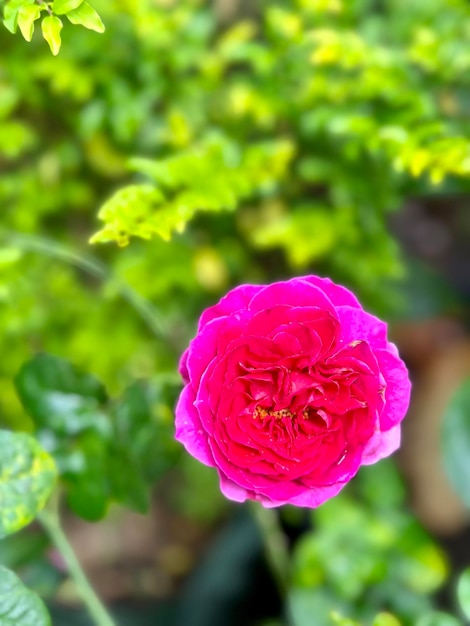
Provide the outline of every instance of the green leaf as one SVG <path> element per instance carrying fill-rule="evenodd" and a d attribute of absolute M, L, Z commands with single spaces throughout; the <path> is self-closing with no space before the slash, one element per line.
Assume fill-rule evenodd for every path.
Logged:
<path fill-rule="evenodd" d="M 55 483 L 56 475 L 56 469 L 53 459 L 44 451 L 33 437 L 22 433 L 14 433 L 7 431 L 0 431 L 0 537 L 15 532 L 32 521 L 45 504 L 51 493 Z"/>
<path fill-rule="evenodd" d="M 14 573 L 3 567 L 0 567 L 0 626 L 50 626 L 51 621 L 47 611 L 43 603 L 38 596 L 25 587 L 18 577 Z"/>
<path fill-rule="evenodd" d="M 142 473 L 139 463 L 135 460 L 125 446 L 116 446 L 111 449 L 108 462 L 108 468 L 111 494 L 114 500 L 122 504 L 139 513 L 144 514 L 148 513 L 150 509 L 151 497 L 150 487 Z"/>
<path fill-rule="evenodd" d="M 84 373 L 67 361 L 58 357 L 46 354 L 38 354 L 22 366 L 15 379 L 18 395 L 26 411 L 32 418 L 39 430 L 47 429 L 50 435 L 59 438 L 68 435 L 75 435 L 88 429 L 94 429 L 106 436 L 109 432 L 108 421 L 100 409 L 107 399 L 106 390 L 99 380 L 90 374 Z"/>
<path fill-rule="evenodd" d="M 27 5 L 31 5 L 35 4 L 35 0 L 11 0 L 5 5 L 3 14 L 4 18 L 3 22 L 5 26 L 8 30 L 14 34 L 17 31 L 18 23 L 19 12 L 21 8 Z"/>
<path fill-rule="evenodd" d="M 4 16 L 3 23 L 5 26 L 11 33 L 15 34 L 17 30 L 18 24 L 18 18 L 19 10 L 20 6 L 16 6 L 9 3 L 4 7 L 3 18 Z"/>
<path fill-rule="evenodd" d="M 99 15 L 88 2 L 82 2 L 76 9 L 67 13 L 67 17 L 72 24 L 81 25 L 88 29 L 93 30 L 99 33 L 103 33 L 105 31 L 105 27 Z"/>
<path fill-rule="evenodd" d="M 150 391 L 143 383 L 137 382 L 127 388 L 112 410 L 112 418 L 114 429 L 114 435 L 111 446 L 108 469 L 113 497 L 118 501 L 141 513 L 148 512 L 150 505 L 150 488 L 159 472 L 164 454 L 162 449 L 163 433 L 163 426 L 155 421 L 152 409 L 152 400 Z M 122 471 L 121 467 L 126 467 L 126 472 Z"/>
<path fill-rule="evenodd" d="M 105 516 L 111 497 L 108 476 L 108 442 L 94 432 L 87 432 L 79 437 L 75 446 L 82 458 L 83 464 L 77 473 L 68 472 L 64 474 L 67 496 L 67 501 L 71 509 L 79 516 L 89 521 L 97 521 Z M 122 465 L 119 471 L 126 473 Z M 65 451 L 66 454 L 71 452 L 74 448 Z"/>
<path fill-rule="evenodd" d="M 50 542 L 47 536 L 40 529 L 36 532 L 32 532 L 31 527 L 26 529 L 12 535 L 7 536 L 0 540 L 0 563 L 4 566 L 15 570 L 39 561 L 50 547 Z"/>
<path fill-rule="evenodd" d="M 173 417 L 171 411 L 165 412 L 163 408 L 174 404 L 174 397 L 165 397 L 164 389 L 157 386 L 151 386 L 141 381 L 137 381 L 128 387 L 112 410 L 112 419 L 115 431 L 113 442 L 119 442 L 133 458 L 147 483 L 152 484 L 174 463 L 175 455 L 180 449 L 174 442 L 173 432 Z"/>
<path fill-rule="evenodd" d="M 34 22 L 39 18 L 41 11 L 40 5 L 35 4 L 33 5 L 25 5 L 20 8 L 18 15 L 18 25 L 25 40 L 29 42 L 31 41 L 34 31 Z"/>
<path fill-rule="evenodd" d="M 52 53 L 55 57 L 58 54 L 61 46 L 61 38 L 60 33 L 62 29 L 63 25 L 61 20 L 56 16 L 46 16 L 42 21 L 42 33 L 44 38 L 48 43 Z"/>
<path fill-rule="evenodd" d="M 54 0 L 51 8 L 54 14 L 59 15 L 63 15 L 75 10 L 82 4 L 84 0 Z"/>
<path fill-rule="evenodd" d="M 452 398 L 447 408 L 444 416 L 442 436 L 442 447 L 444 464 L 451 483 L 464 504 L 470 508 L 470 379 L 465 379 Z"/>
<path fill-rule="evenodd" d="M 467 619 L 470 619 L 470 568 L 468 568 L 460 575 L 457 586 L 457 597 L 460 605 Z"/>

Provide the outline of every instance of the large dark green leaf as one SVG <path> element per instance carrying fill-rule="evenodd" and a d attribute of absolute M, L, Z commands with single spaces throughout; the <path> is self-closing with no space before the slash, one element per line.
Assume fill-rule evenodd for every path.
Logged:
<path fill-rule="evenodd" d="M 464 504 L 470 507 L 470 379 L 466 379 L 459 387 L 448 405 L 444 418 L 442 435 L 442 448 L 444 459 L 444 464 L 451 483 Z"/>
<path fill-rule="evenodd" d="M 39 511 L 43 508 L 53 489 L 56 477 L 56 469 L 53 459 L 44 451 L 33 437 L 22 433 L 14 433 L 7 431 L 0 431 L 0 537 L 15 532 L 32 521 Z"/>
<path fill-rule="evenodd" d="M 18 578 L 10 571 L 4 567 L 0 567 L 0 626 L 50 626 L 51 623 L 50 618 L 44 605 L 37 595 L 26 588 Z"/>
<path fill-rule="evenodd" d="M 90 521 L 102 518 L 106 512 L 110 496 L 108 481 L 107 463 L 109 444 L 112 438 L 112 427 L 106 412 L 107 393 L 101 382 L 93 376 L 81 371 L 66 360 L 47 354 L 39 354 L 22 366 L 16 378 L 16 385 L 21 402 L 36 424 L 38 438 L 55 458 L 61 477 L 65 485 L 68 503 L 76 514 Z"/>
<path fill-rule="evenodd" d="M 39 354 L 23 365 L 15 380 L 19 397 L 25 409 L 33 419 L 39 430 L 46 429 L 52 435 L 59 437 L 66 435 L 75 435 L 89 428 L 100 430 L 107 434 L 108 424 L 101 410 L 102 406 L 107 401 L 107 393 L 100 381 L 90 374 L 84 373 L 67 361 L 58 357 L 46 354 Z"/>

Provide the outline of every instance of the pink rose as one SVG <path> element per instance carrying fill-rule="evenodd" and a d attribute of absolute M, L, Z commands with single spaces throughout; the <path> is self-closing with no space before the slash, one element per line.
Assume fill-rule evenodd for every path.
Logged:
<path fill-rule="evenodd" d="M 218 470 L 222 492 L 230 499 L 241 502 L 248 498 L 258 500 L 267 507 L 289 504 L 314 508 L 339 492 L 363 464 L 370 464 L 395 452 L 400 442 L 400 424 L 408 407 L 410 391 L 408 373 L 394 345 L 388 341 L 386 324 L 364 311 L 352 292 L 325 278 L 307 276 L 269 285 L 243 285 L 234 289 L 201 316 L 197 334 L 181 359 L 180 370 L 186 384 L 176 407 L 176 437 L 196 459 Z"/>

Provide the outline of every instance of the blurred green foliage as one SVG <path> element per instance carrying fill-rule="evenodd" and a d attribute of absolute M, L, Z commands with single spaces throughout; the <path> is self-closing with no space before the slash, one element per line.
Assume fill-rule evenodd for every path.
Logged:
<path fill-rule="evenodd" d="M 442 427 L 441 445 L 446 472 L 456 492 L 466 507 L 470 507 L 470 492 L 469 488 L 470 470 L 470 379 L 466 378 L 459 386 L 454 393 L 446 409 Z"/>
<path fill-rule="evenodd" d="M 313 270 L 352 287 L 370 309 L 390 314 L 396 299 L 390 284 L 403 276 L 405 268 L 387 226 L 389 213 L 414 197 L 468 193 L 470 166 L 468 105 L 470 6 L 465 0 L 262 0 L 226 19 L 227 2 L 203 0 L 93 0 L 92 6 L 82 0 L 10 0 L 2 2 L 6 28 L 0 34 L 0 329 L 2 344 L 0 413 L 5 426 L 33 431 L 55 458 L 71 509 L 90 520 L 102 517 L 113 500 L 144 512 L 149 504 L 149 486 L 177 461 L 178 451 L 172 439 L 172 411 L 177 389 L 176 362 L 194 330 L 198 313 L 233 284 L 266 281 Z M 332 608 L 349 620 L 376 619 L 376 626 L 394 622 L 378 612 L 390 608 L 405 623 L 440 624 L 451 617 L 431 613 L 430 594 L 443 582 L 447 569 L 440 552 L 404 509 L 403 489 L 389 465 L 364 471 L 360 484 L 313 515 L 315 533 L 306 533 L 295 550 L 293 599 L 299 623 L 322 613 L 330 624 Z M 181 483 L 169 499 L 172 505 L 201 524 L 214 523 L 227 509 L 213 473 L 185 458 L 179 466 Z M 117 242 L 123 249 L 110 245 L 88 248 L 89 242 Z M 35 26 L 39 21 L 53 57 Z M 115 466 L 130 468 L 124 477 Z M 41 350 L 57 356 L 33 356 Z"/>
<path fill-rule="evenodd" d="M 174 462 L 179 449 L 172 439 L 172 415 L 165 411 L 162 391 L 136 382 L 129 386 L 118 400 L 111 402 L 105 388 L 94 376 L 81 372 L 64 360 L 43 353 L 24 364 L 16 378 L 16 385 L 21 402 L 34 423 L 37 438 L 55 459 L 70 508 L 78 515 L 93 522 L 105 516 L 110 501 L 122 503 L 141 513 L 148 513 L 150 506 L 150 488 Z"/>
<path fill-rule="evenodd" d="M 293 558 L 293 586 L 292 599 L 294 610 L 303 611 L 299 606 L 316 606 L 317 625 L 330 625 L 330 613 L 333 609 L 364 624 L 372 624 L 375 615 L 385 608 L 398 615 L 405 625 L 414 626 L 419 617 L 431 610 L 430 594 L 441 586 L 446 579 L 448 568 L 445 557 L 405 508 L 405 491 L 396 469 L 390 461 L 384 461 L 375 467 L 363 469 L 357 482 L 340 495 L 325 504 L 313 513 L 313 531 L 304 534 L 296 546 Z M 309 623 L 301 619 L 300 624 Z"/>

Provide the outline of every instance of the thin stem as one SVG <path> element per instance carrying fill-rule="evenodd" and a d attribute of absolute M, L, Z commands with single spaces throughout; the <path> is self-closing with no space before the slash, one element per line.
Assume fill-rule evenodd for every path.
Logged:
<path fill-rule="evenodd" d="M 0 237 L 10 244 L 26 251 L 39 253 L 62 261 L 76 267 L 102 281 L 114 284 L 121 296 L 139 315 L 154 335 L 159 339 L 168 337 L 168 332 L 160 315 L 153 305 L 128 285 L 115 277 L 110 275 L 105 266 L 95 258 L 78 253 L 74 250 L 43 237 L 31 235 L 25 235 L 18 233 L 5 231 L 0 233 Z"/>
<path fill-rule="evenodd" d="M 46 9 L 49 15 L 52 16 L 53 14 L 53 13 L 49 5 L 43 0 L 36 0 L 36 2 L 37 4 L 45 6 Z"/>
<path fill-rule="evenodd" d="M 53 543 L 59 551 L 64 559 L 71 577 L 75 584 L 77 592 L 85 605 L 97 626 L 115 626 L 115 623 L 110 616 L 89 582 L 78 560 L 76 555 L 61 526 L 56 497 L 55 501 L 51 501 L 51 505 L 39 514 L 38 519 L 49 535 Z"/>
<path fill-rule="evenodd" d="M 286 595 L 288 589 L 289 575 L 289 556 L 286 539 L 282 530 L 279 524 L 279 519 L 275 510 L 265 508 L 257 502 L 250 502 L 251 511 L 258 525 L 262 535 L 267 560 L 277 583 L 282 596 Z"/>

